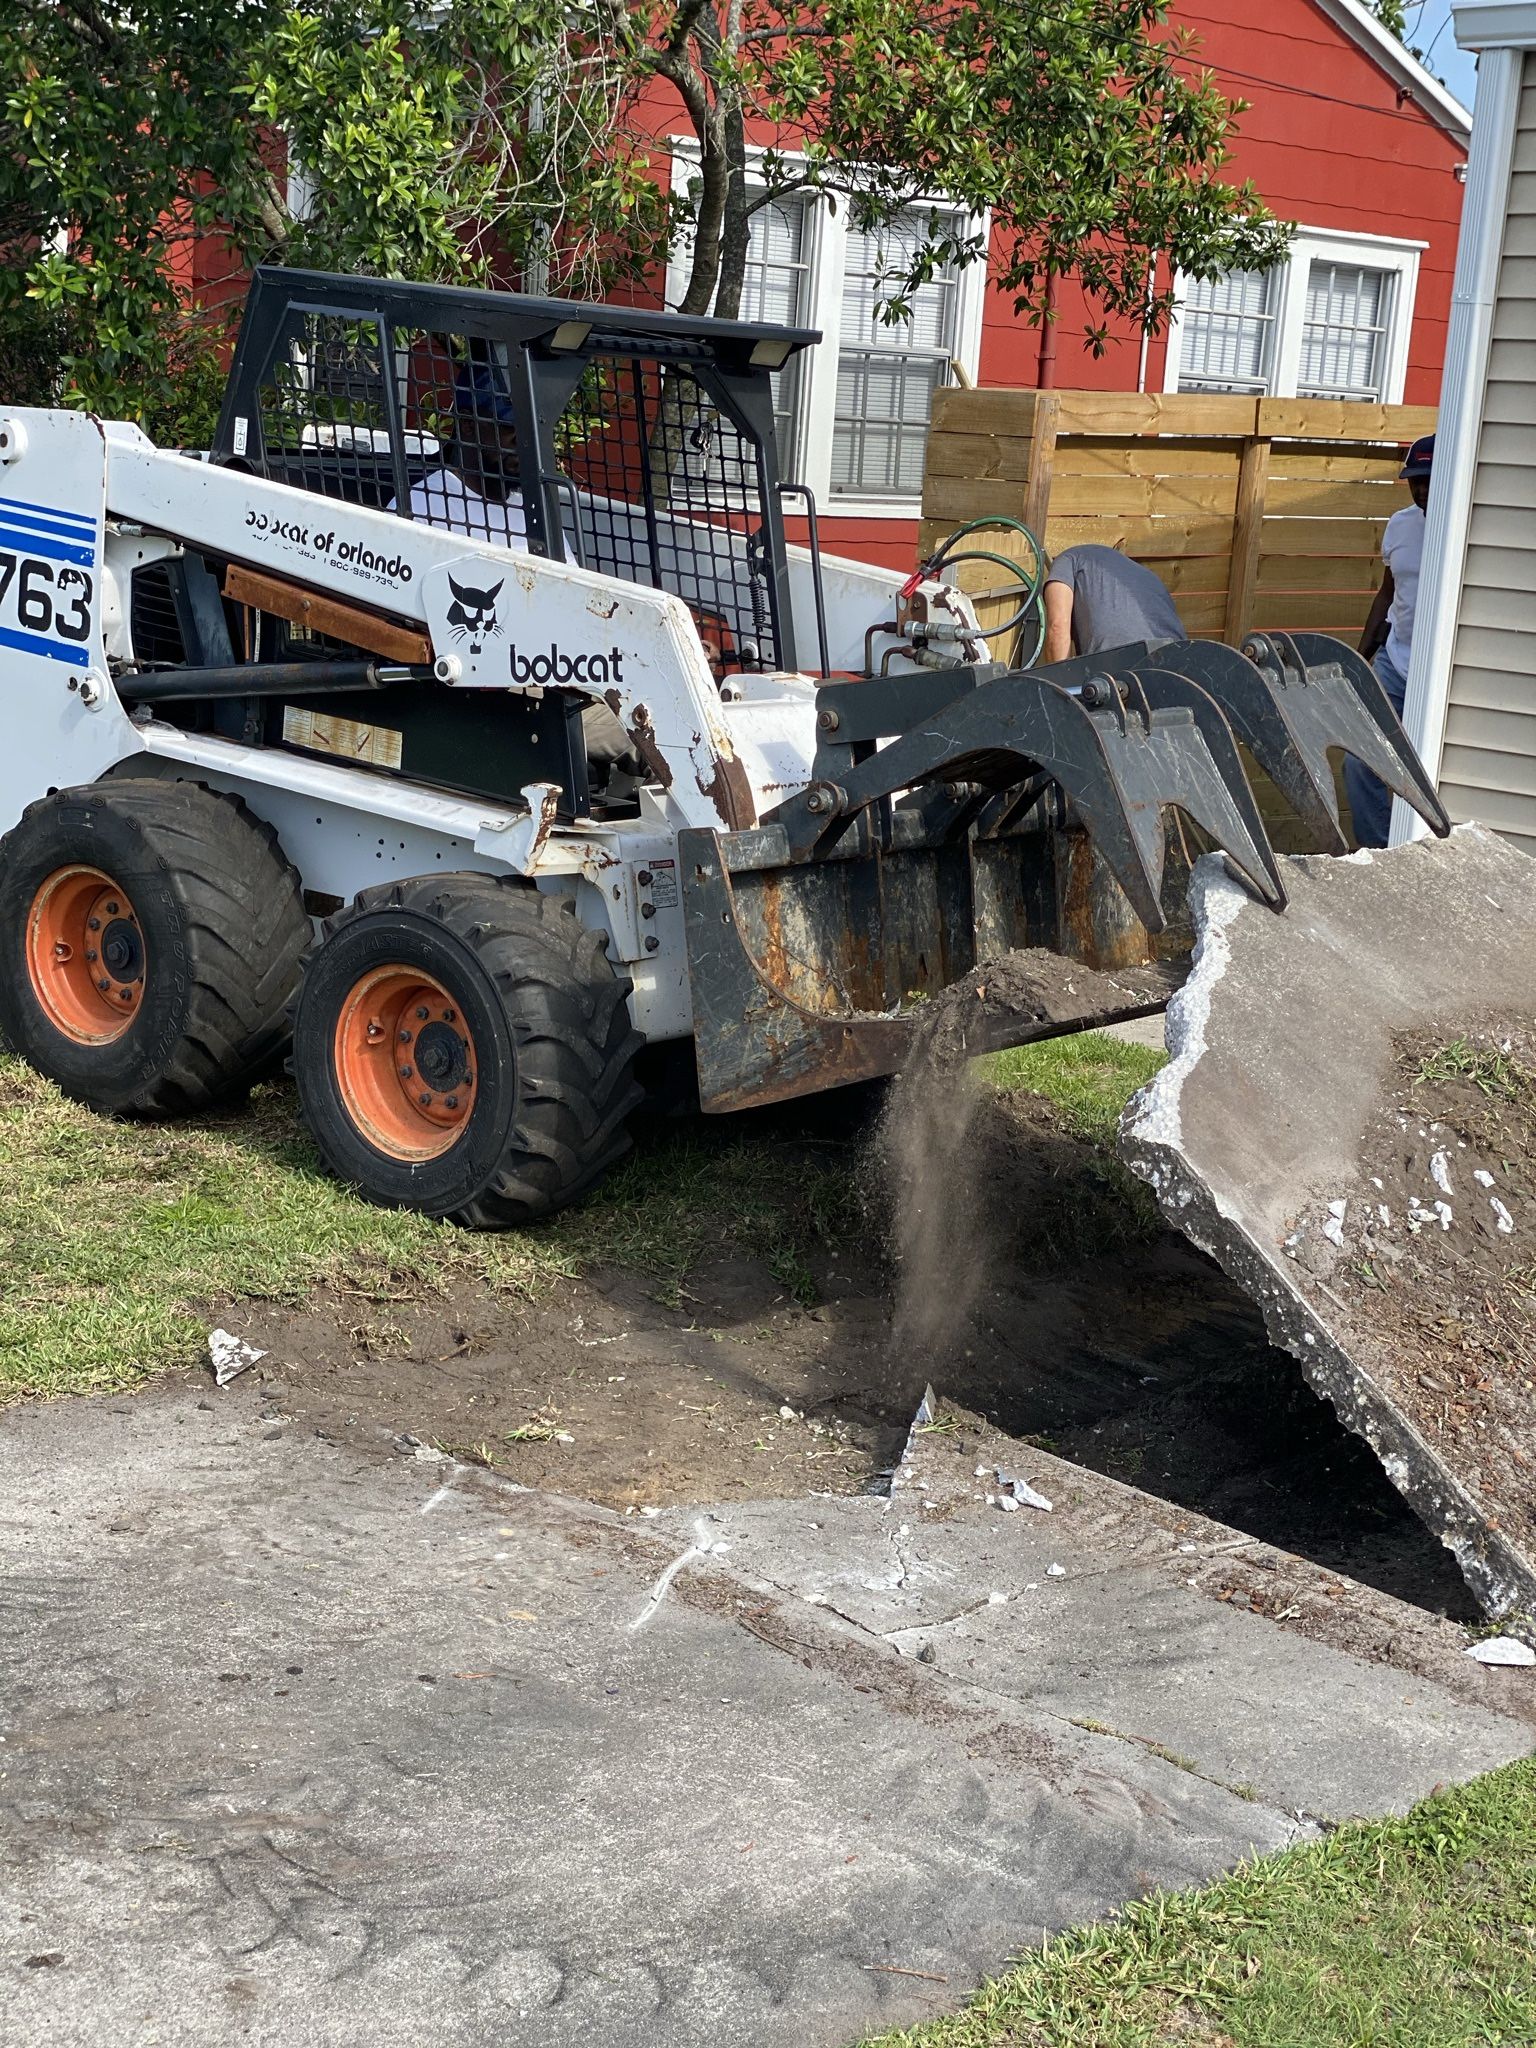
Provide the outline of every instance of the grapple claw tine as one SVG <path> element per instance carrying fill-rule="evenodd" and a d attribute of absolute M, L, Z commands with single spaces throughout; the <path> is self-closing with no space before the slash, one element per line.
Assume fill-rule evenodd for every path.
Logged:
<path fill-rule="evenodd" d="M 1294 692 L 1277 692 L 1261 669 L 1236 649 L 1216 642 L 1190 642 L 1159 647 L 1155 659 L 1158 668 L 1181 676 L 1203 689 L 1215 702 L 1232 729 L 1308 831 L 1315 850 L 1335 854 L 1346 852 L 1348 843 L 1340 821 L 1336 789 L 1325 746 L 1319 749 L 1314 732 L 1299 729 L 1289 714 L 1288 703 Z"/>
<path fill-rule="evenodd" d="M 1357 760 L 1424 819 L 1438 837 L 1451 831 L 1449 818 L 1398 717 L 1368 662 L 1345 643 L 1321 633 L 1271 633 L 1252 636 L 1243 651 L 1274 698 L 1284 705 L 1285 716 L 1314 777 L 1336 806 L 1328 749 L 1337 747 Z"/>
<path fill-rule="evenodd" d="M 1199 737 L 1199 745 L 1163 739 L 1168 750 L 1163 802 L 1177 804 L 1216 842 L 1264 901 L 1277 911 L 1285 908 L 1286 894 L 1277 861 L 1244 771 L 1233 733 L 1221 708 L 1205 690 L 1184 676 L 1155 668 L 1140 672 L 1135 680 L 1153 711 L 1185 711 Z"/>

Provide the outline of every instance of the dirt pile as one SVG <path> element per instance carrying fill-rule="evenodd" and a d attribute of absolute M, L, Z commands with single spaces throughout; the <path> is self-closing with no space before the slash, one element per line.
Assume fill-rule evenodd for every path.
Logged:
<path fill-rule="evenodd" d="M 1448 1042 L 1443 1034 L 1411 1033 L 1396 1040 L 1393 1084 L 1362 1148 L 1362 1168 L 1355 1183 L 1311 1204 L 1285 1245 L 1315 1305 L 1345 1336 L 1364 1368 L 1467 1488 L 1491 1524 L 1529 1554 L 1536 1550 L 1536 1444 L 1530 1429 L 1536 1402 L 1536 1036 L 1528 1024 L 1494 1019 Z"/>

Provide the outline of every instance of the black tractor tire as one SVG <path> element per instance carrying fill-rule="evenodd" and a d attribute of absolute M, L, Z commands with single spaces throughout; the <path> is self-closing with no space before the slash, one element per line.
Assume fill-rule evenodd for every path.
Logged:
<path fill-rule="evenodd" d="M 275 1064 L 286 1041 L 291 1001 L 313 932 L 296 872 L 281 853 L 275 833 L 236 797 L 191 782 L 127 778 L 59 791 L 33 804 L 0 843 L 0 1039 L 74 1098 L 104 1112 L 143 1115 L 192 1113 Z"/>
<path fill-rule="evenodd" d="M 517 1226 L 567 1205 L 588 1190 L 630 1148 L 626 1120 L 641 1098 L 633 1067 L 641 1043 L 626 1002 L 632 985 L 607 959 L 606 936 L 583 927 L 568 899 L 544 895 L 516 878 L 464 873 L 423 877 L 367 890 L 329 922 L 306 964 L 295 1016 L 291 1063 L 307 1125 L 329 1169 L 370 1201 L 488 1229 Z"/>

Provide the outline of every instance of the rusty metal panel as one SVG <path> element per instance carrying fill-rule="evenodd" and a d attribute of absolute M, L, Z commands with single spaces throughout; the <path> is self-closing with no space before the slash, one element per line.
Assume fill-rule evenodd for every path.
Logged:
<path fill-rule="evenodd" d="M 935 994 L 978 963 L 967 840 L 940 847 L 909 848 L 894 856 L 772 867 L 773 835 L 767 831 L 730 835 L 691 829 L 679 837 L 700 1102 L 711 1113 L 760 1105 L 896 1072 L 906 1055 L 912 1021 L 888 995 Z M 990 1018 L 972 1043 L 977 1052 L 1159 1011 L 1171 986 L 1155 970 L 1110 980 L 1085 972 L 1048 1016 Z M 1040 883 L 1050 872 L 1050 841 L 1035 835 L 987 848 L 986 867 L 1014 860 L 1017 875 L 1039 869 L 1033 896 L 1021 889 L 1019 901 L 1045 901 Z"/>

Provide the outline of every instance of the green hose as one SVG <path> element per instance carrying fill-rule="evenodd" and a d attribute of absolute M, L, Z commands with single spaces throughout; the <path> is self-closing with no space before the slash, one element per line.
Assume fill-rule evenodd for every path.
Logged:
<path fill-rule="evenodd" d="M 947 566 L 966 560 L 985 560 L 1007 569 L 1018 581 L 1024 596 L 1018 610 L 1000 625 L 982 630 L 981 638 L 998 639 L 1017 629 L 1021 642 L 1015 650 L 1015 666 L 1032 668 L 1043 648 L 1045 628 L 1041 597 L 1048 566 L 1044 548 L 1035 533 L 1023 522 L 1001 515 L 990 515 L 967 522 L 951 534 L 924 566 L 928 574 L 937 578 Z M 1032 562 L 1027 571 L 1018 561 L 985 549 L 957 550 L 968 537 L 986 529 L 1010 531 L 1022 536 L 1029 544 Z M 1027 657 L 1023 657 L 1023 637 L 1031 612 L 1035 623 L 1034 643 Z"/>

